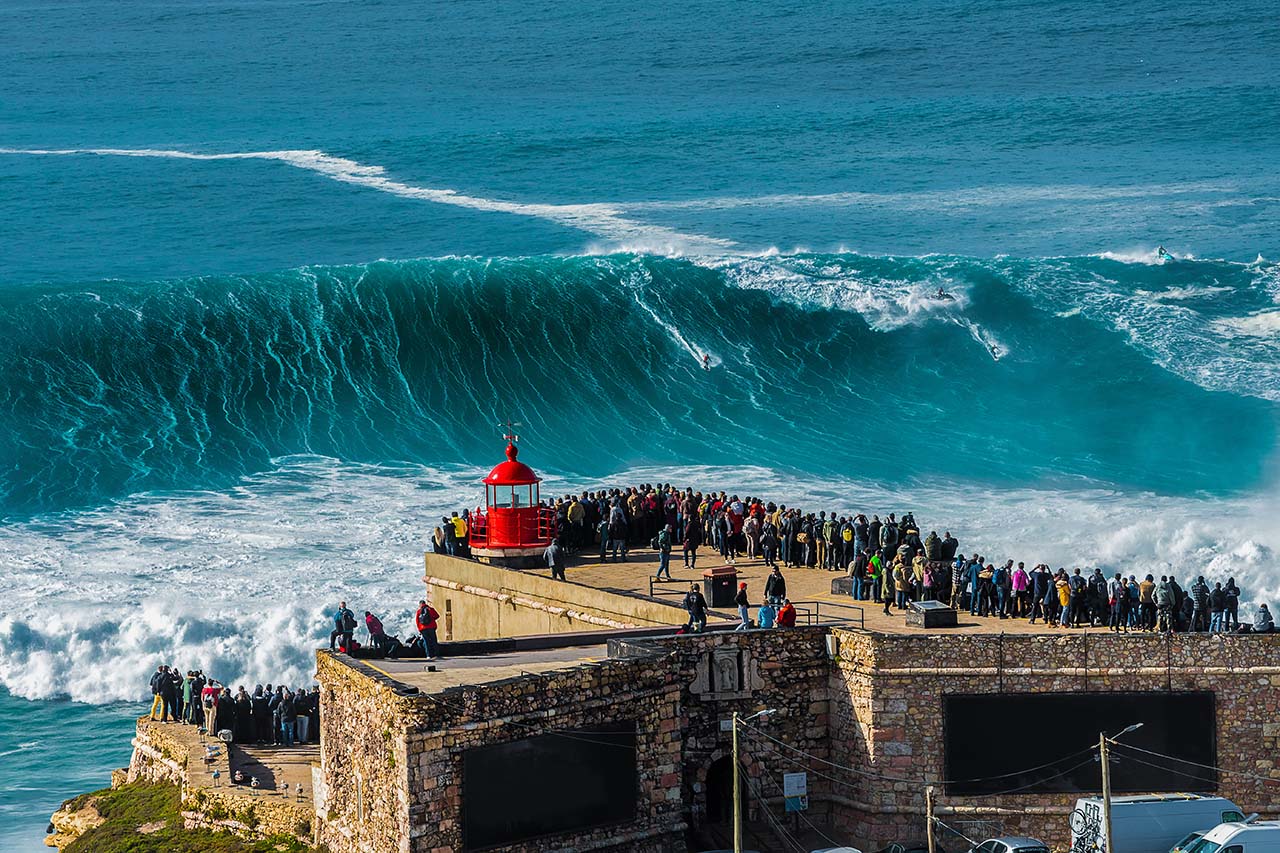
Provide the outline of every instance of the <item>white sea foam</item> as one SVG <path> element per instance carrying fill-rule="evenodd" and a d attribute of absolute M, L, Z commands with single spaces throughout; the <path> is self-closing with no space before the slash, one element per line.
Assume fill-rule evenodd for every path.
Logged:
<path fill-rule="evenodd" d="M 1213 296 L 1217 294 L 1231 292 L 1234 288 L 1223 286 L 1190 286 L 1186 287 L 1171 287 L 1161 291 L 1150 291 L 1139 289 L 1136 294 L 1149 299 L 1161 301 L 1184 301 Z"/>
<path fill-rule="evenodd" d="M 1094 254 L 1093 257 L 1133 264 L 1140 264 L 1158 266 L 1174 261 L 1183 261 L 1196 260 L 1196 256 L 1192 253 L 1168 252 L 1164 255 L 1160 255 L 1157 248 L 1134 248 L 1125 250 L 1105 251 Z"/>
<path fill-rule="evenodd" d="M 482 469 L 378 468 L 302 456 L 283 460 L 277 469 L 222 492 L 141 495 L 100 509 L 11 524 L 0 530 L 0 562 L 10 569 L 0 579 L 6 614 L 0 620 L 0 685 L 21 697 L 44 698 L 59 695 L 94 703 L 144 697 L 148 676 L 159 663 L 202 668 L 235 684 L 265 682 L 309 683 L 315 648 L 326 643 L 329 613 L 338 600 L 379 613 L 391 633 L 403 636 L 411 629 L 411 611 L 423 593 L 421 559 L 435 518 L 480 499 Z M 546 477 L 545 495 L 599 485 L 670 481 L 760 495 L 817 510 L 914 511 L 926 529 L 953 530 L 964 552 L 1065 566 L 1097 566 L 1136 574 L 1174 572 L 1184 581 L 1196 574 L 1241 581 L 1247 601 L 1277 601 L 1280 589 L 1275 557 L 1280 537 L 1270 494 L 1234 499 L 1194 499 L 1083 488 L 1074 490 L 988 489 L 970 485 L 934 484 L 926 488 L 884 488 L 849 479 L 808 481 L 769 468 L 702 468 L 629 470 L 603 481 Z"/>
<path fill-rule="evenodd" d="M 1280 334 L 1280 311 L 1273 310 L 1260 312 L 1240 317 L 1221 318 L 1214 321 L 1215 327 L 1224 334 L 1236 336 L 1241 335 L 1255 338 L 1276 339 Z"/>
<path fill-rule="evenodd" d="M 698 258 L 696 262 L 721 271 L 729 283 L 740 288 L 766 291 L 775 297 L 804 308 L 834 309 L 858 313 L 877 331 L 888 331 L 933 320 L 949 321 L 970 304 L 967 288 L 940 269 L 926 270 L 933 275 L 922 281 L 882 277 L 847 268 L 818 257 L 768 255 L 757 257 Z M 936 297 L 939 287 L 946 291 L 947 298 Z"/>
<path fill-rule="evenodd" d="M 1131 199 L 1158 198 L 1234 192 L 1238 189 L 1232 185 L 1210 182 L 1191 182 L 1180 184 L 1155 184 L 1128 186 L 1078 185 L 1002 185 L 888 193 L 848 191 L 815 194 L 789 193 L 766 194 L 757 196 L 725 196 L 624 203 L 628 210 L 712 210 L 759 207 L 883 207 L 936 210 L 971 208 L 1002 207 L 1020 204 L 1058 201 L 1075 202 L 1103 202 Z"/>
<path fill-rule="evenodd" d="M 208 161 L 264 160 L 278 162 L 316 173 L 330 179 L 402 197 L 474 210 L 532 217 L 553 222 L 605 238 L 616 243 L 609 251 L 620 251 L 619 246 L 627 246 L 627 250 L 669 254 L 725 250 L 735 245 L 732 241 L 710 236 L 685 233 L 664 226 L 643 222 L 627 216 L 624 206 L 604 203 L 560 204 L 501 200 L 470 195 L 446 188 L 423 187 L 392 179 L 383 166 L 365 164 L 317 150 L 286 150 L 216 153 L 203 153 L 164 149 L 83 148 L 61 149 L 26 149 L 0 148 L 0 154 L 55 156 L 80 156 L 87 155 Z"/>

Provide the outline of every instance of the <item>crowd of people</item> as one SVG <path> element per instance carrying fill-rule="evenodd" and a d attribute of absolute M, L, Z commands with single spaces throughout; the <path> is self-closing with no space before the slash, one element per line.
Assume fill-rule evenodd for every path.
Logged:
<path fill-rule="evenodd" d="M 1186 588 L 1173 576 L 1148 574 L 1140 581 L 1133 573 L 1126 579 L 1120 571 L 1107 578 L 1099 567 L 1086 576 L 1079 567 L 1070 572 L 1040 564 L 1027 571 L 1023 563 L 993 566 L 980 557 L 967 561 L 960 555 L 953 564 L 953 607 L 967 606 L 971 615 L 1026 619 L 1065 628 L 1105 626 L 1115 632 L 1155 632 L 1270 633 L 1276 629 L 1267 604 L 1260 604 L 1251 623 L 1242 624 L 1239 618 L 1240 589 L 1233 578 L 1211 585 L 1200 575 Z"/>
<path fill-rule="evenodd" d="M 922 533 L 913 513 L 881 515 L 824 510 L 817 513 L 756 498 L 659 483 L 567 494 L 542 504 L 555 512 L 554 540 L 544 556 L 554 578 L 563 579 L 567 555 L 590 551 L 601 562 L 626 561 L 631 549 L 647 546 L 658 552 L 657 581 L 672 581 L 670 562 L 678 552 L 686 568 L 696 568 L 700 549 L 709 548 L 729 565 L 741 559 L 759 560 L 772 569 L 796 567 L 848 572 L 854 599 L 881 604 L 885 613 L 910 607 L 913 602 L 937 600 L 981 618 L 1020 619 L 1062 627 L 1107 626 L 1118 632 L 1271 632 L 1275 628 L 1267 605 L 1260 605 L 1253 620 L 1242 625 L 1238 616 L 1241 591 L 1233 578 L 1211 583 L 1199 576 L 1186 587 L 1171 576 L 1104 575 L 1103 570 L 1057 569 L 1041 564 L 1030 569 L 1010 559 L 1000 564 L 976 553 L 966 558 L 950 531 Z M 463 511 L 443 520 L 432 543 L 439 551 L 465 556 L 467 528 L 478 512 Z M 786 597 L 765 592 L 758 624 L 779 624 Z M 692 589 L 685 597 L 689 631 L 705 623 L 706 602 Z M 742 626 L 750 605 L 745 588 L 735 598 Z"/>
<path fill-rule="evenodd" d="M 319 741 L 320 694 L 317 686 L 292 688 L 282 685 L 258 684 L 251 693 L 243 686 L 234 689 L 199 670 L 189 670 L 184 674 L 176 667 L 161 664 L 151 678 L 150 687 L 153 699 L 149 717 L 158 722 L 196 726 L 214 737 L 230 738 L 231 742 L 245 744 L 292 746 Z"/>

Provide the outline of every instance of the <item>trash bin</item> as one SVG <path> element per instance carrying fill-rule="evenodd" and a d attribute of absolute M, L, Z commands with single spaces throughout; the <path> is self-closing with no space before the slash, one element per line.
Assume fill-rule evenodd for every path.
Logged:
<path fill-rule="evenodd" d="M 733 607 L 736 594 L 736 584 L 738 575 L 736 567 L 728 565 L 705 569 L 703 573 L 703 588 L 704 596 L 711 608 Z"/>

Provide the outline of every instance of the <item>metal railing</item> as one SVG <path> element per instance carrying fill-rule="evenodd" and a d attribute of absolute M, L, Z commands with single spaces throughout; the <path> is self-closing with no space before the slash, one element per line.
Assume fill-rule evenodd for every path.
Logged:
<path fill-rule="evenodd" d="M 505 545 L 537 545 L 551 542 L 556 528 L 556 513 L 554 509 L 538 506 L 536 517 L 522 516 L 518 519 L 518 524 L 511 530 L 507 531 L 507 535 L 519 541 L 502 542 Z M 489 525 L 488 516 L 477 511 L 472 517 L 472 522 L 468 534 L 468 540 L 472 547 L 484 548 L 488 546 Z"/>
<path fill-rule="evenodd" d="M 864 609 L 860 606 L 836 602 L 814 601 L 791 602 L 797 613 L 797 623 L 811 626 L 822 625 L 854 625 L 865 629 Z"/>
<path fill-rule="evenodd" d="M 662 595 L 668 595 L 682 598 L 688 591 L 688 583 L 683 583 L 679 581 L 657 581 L 655 577 L 651 575 L 648 577 L 649 597 L 653 598 Z"/>

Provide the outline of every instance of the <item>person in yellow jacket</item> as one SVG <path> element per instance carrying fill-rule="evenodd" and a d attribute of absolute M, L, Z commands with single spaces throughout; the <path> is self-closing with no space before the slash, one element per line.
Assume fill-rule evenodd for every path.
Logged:
<path fill-rule="evenodd" d="M 575 494 L 571 500 L 566 512 L 567 520 L 572 527 L 572 534 L 574 545 L 586 545 L 585 524 L 586 510 Z"/>
<path fill-rule="evenodd" d="M 924 578 L 926 563 L 927 562 L 923 554 L 917 554 L 914 558 L 912 564 L 912 587 L 913 597 L 917 599 L 921 598 L 924 585 Z"/>
<path fill-rule="evenodd" d="M 469 557 L 468 526 L 467 519 L 459 516 L 457 512 L 454 512 L 449 522 L 453 525 L 458 551 L 458 556 Z"/>
<path fill-rule="evenodd" d="M 1059 627 L 1071 627 L 1071 591 L 1070 584 L 1064 573 L 1061 573 L 1055 583 L 1059 602 L 1061 608 L 1060 615 Z"/>

